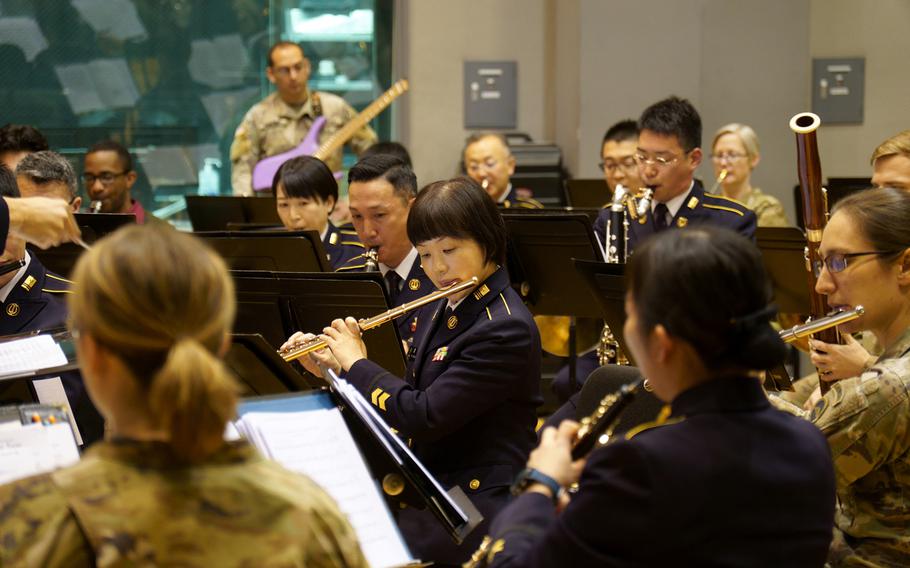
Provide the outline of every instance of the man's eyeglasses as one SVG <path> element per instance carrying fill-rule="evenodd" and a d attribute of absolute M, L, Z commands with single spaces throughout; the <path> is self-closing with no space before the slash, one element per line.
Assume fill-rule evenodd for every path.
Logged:
<path fill-rule="evenodd" d="M 82 178 L 86 186 L 90 187 L 94 184 L 96 180 L 100 181 L 105 186 L 110 184 L 117 178 L 125 175 L 130 172 L 111 173 L 113 172 L 104 172 L 97 176 L 90 174 L 83 174 Z"/>
<path fill-rule="evenodd" d="M 875 256 L 884 256 L 896 254 L 903 251 L 899 250 L 893 250 L 891 251 L 875 251 L 848 253 L 836 253 L 828 256 L 813 263 L 813 270 L 816 278 L 820 276 L 822 265 L 826 266 L 830 274 L 839 273 L 846 269 L 849 263 L 848 259 L 857 257 L 874 255 Z"/>
<path fill-rule="evenodd" d="M 734 153 L 730 153 L 712 154 L 711 156 L 712 160 L 719 163 L 724 161 L 731 162 L 735 162 L 748 156 L 746 154 L 738 153 Z"/>
<path fill-rule="evenodd" d="M 679 157 L 677 156 L 671 158 L 667 158 L 659 156 L 650 157 L 642 153 L 635 154 L 635 159 L 639 165 L 650 166 L 656 166 L 659 168 L 664 168 L 669 166 L 678 161 Z"/>
<path fill-rule="evenodd" d="M 598 163 L 598 166 L 601 171 L 611 174 L 620 168 L 621 168 L 627 172 L 636 172 L 638 165 L 634 157 L 630 157 L 618 162 L 605 160 Z"/>

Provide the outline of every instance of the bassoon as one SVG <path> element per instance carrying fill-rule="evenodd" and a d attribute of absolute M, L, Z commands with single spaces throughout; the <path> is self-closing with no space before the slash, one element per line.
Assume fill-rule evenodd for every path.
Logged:
<path fill-rule="evenodd" d="M 823 231 L 828 219 L 828 207 L 826 190 L 822 185 L 822 176 L 816 136 L 816 131 L 820 125 L 820 119 L 816 114 L 807 112 L 794 115 L 790 121 L 790 128 L 796 134 L 798 174 L 801 193 L 803 217 L 807 241 L 805 253 L 810 302 L 810 318 L 822 318 L 830 312 L 826 297 L 816 291 L 816 284 L 823 261 L 819 253 L 819 249 Z M 823 342 L 835 344 L 843 343 L 836 326 L 817 333 L 816 338 Z M 819 372 L 819 383 L 822 394 L 830 388 L 830 383 L 822 380 Z"/>

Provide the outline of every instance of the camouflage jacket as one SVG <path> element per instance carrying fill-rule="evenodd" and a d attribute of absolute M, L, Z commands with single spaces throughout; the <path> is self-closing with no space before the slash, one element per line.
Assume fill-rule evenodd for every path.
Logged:
<path fill-rule="evenodd" d="M 809 417 L 827 436 L 835 465 L 839 506 L 836 517 L 837 534 L 832 545 L 830 560 L 833 565 L 894 566 L 910 566 L 910 408 L 910 327 L 901 337 L 882 354 L 870 370 L 857 377 L 837 382 L 809 413 Z"/>
<path fill-rule="evenodd" d="M 764 194 L 759 188 L 753 188 L 750 192 L 742 201 L 748 208 L 755 212 L 757 219 L 757 223 L 759 227 L 783 227 L 790 226 L 786 218 L 784 209 L 780 201 L 776 198 L 770 195 Z"/>
<path fill-rule="evenodd" d="M 159 442 L 118 441 L 95 444 L 75 466 L 51 473 L 28 478 L 0 487 L 0 566 L 200 566 L 367 567 L 352 529 L 331 498 L 311 480 L 264 459 L 246 442 L 228 444 L 203 463 L 192 466 L 178 466 L 168 446 Z"/>
<path fill-rule="evenodd" d="M 314 92 L 300 108 L 293 107 L 284 102 L 277 93 L 273 93 L 252 107 L 247 113 L 235 133 L 230 152 L 232 167 L 231 177 L 234 195 L 252 195 L 252 171 L 257 162 L 264 158 L 293 149 L 303 141 L 317 116 L 325 116 L 327 121 L 319 136 L 319 144 L 323 143 L 358 113 L 339 96 L 322 92 Z M 358 155 L 377 141 L 377 135 L 369 126 L 365 126 L 356 132 L 348 143 Z M 343 150 L 339 149 L 325 160 L 331 171 L 341 171 Z"/>

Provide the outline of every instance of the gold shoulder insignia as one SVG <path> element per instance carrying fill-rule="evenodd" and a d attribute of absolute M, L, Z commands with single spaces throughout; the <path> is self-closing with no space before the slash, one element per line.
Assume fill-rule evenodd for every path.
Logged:
<path fill-rule="evenodd" d="M 70 280 L 61 277 L 48 273 L 45 275 L 49 278 L 63 282 L 64 282 L 71 285 L 75 283 L 74 282 Z"/>
<path fill-rule="evenodd" d="M 727 197 L 722 195 L 706 193 L 705 196 L 713 198 L 727 201 L 741 206 L 745 208 L 748 207 L 743 203 L 735 199 Z"/>
<path fill-rule="evenodd" d="M 21 286 L 21 288 L 29 292 L 37 282 L 37 281 L 33 276 L 29 275 L 25 280 Z"/>
<path fill-rule="evenodd" d="M 479 300 L 487 294 L 488 294 L 490 290 L 486 284 L 482 284 L 481 287 L 476 290 L 473 294 L 475 299 Z"/>
<path fill-rule="evenodd" d="M 508 315 L 512 316 L 511 315 L 511 311 L 502 293 L 500 293 L 500 297 L 507 311 Z"/>
<path fill-rule="evenodd" d="M 695 209 L 699 202 L 699 199 L 693 196 L 694 197 L 691 197 L 687 203 L 687 207 L 690 209 Z"/>
<path fill-rule="evenodd" d="M 677 423 L 684 421 L 685 417 L 678 417 L 676 418 L 668 419 L 661 422 L 660 420 L 656 420 L 644 423 L 628 431 L 625 435 L 625 439 L 628 440 L 641 433 L 648 430 Z"/>
<path fill-rule="evenodd" d="M 702 205 L 706 208 L 718 210 L 722 210 L 734 213 L 740 216 L 744 216 L 744 212 L 733 208 L 716 205 L 703 204 L 705 205 Z"/>
<path fill-rule="evenodd" d="M 361 265 L 344 266 L 340 267 L 335 270 L 335 272 L 339 272 L 346 271 L 361 269 L 365 268 L 366 264 L 359 264 Z"/>
<path fill-rule="evenodd" d="M 330 235 L 329 239 L 329 243 L 332 245 L 336 245 L 338 242 L 339 238 L 339 234 L 335 232 L 334 232 Z"/>

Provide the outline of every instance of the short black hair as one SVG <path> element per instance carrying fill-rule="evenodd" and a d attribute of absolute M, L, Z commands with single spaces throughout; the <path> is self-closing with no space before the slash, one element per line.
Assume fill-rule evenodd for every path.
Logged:
<path fill-rule="evenodd" d="M 417 196 L 417 183 L 416 176 L 412 170 L 404 161 L 397 157 L 385 154 L 378 154 L 361 159 L 348 171 L 348 183 L 367 182 L 382 178 L 389 182 L 395 190 L 396 194 L 406 201 Z"/>
<path fill-rule="evenodd" d="M 421 190 L 410 210 L 407 222 L 407 232 L 410 241 L 416 245 L 436 238 L 447 237 L 472 240 L 478 243 L 484 252 L 486 262 L 494 262 L 502 266 L 505 261 L 507 232 L 503 219 L 496 205 L 479 184 L 467 177 L 459 177 L 448 180 L 433 182 Z"/>
<path fill-rule="evenodd" d="M 676 136 L 679 143 L 687 153 L 701 146 L 702 126 L 700 116 L 690 101 L 674 96 L 668 98 L 653 104 L 644 110 L 639 119 L 638 124 L 639 131 L 648 130 L 667 136 Z"/>
<path fill-rule="evenodd" d="M 87 149 L 86 155 L 103 151 L 111 151 L 117 154 L 124 171 L 124 173 L 133 171 L 133 161 L 130 152 L 121 144 L 113 140 L 108 139 L 97 142 Z"/>
<path fill-rule="evenodd" d="M 683 231 L 667 231 L 650 238 L 637 248 L 627 267 L 627 289 L 633 300 L 639 323 L 639 333 L 647 335 L 657 324 L 663 325 L 671 335 L 687 342 L 694 348 L 707 368 L 715 371 L 768 369 L 780 364 L 786 356 L 786 347 L 769 321 L 777 311 L 769 305 L 773 290 L 764 269 L 759 249 L 746 238 L 728 229 L 703 225 Z"/>
<path fill-rule="evenodd" d="M 306 198 L 326 202 L 331 196 L 337 204 L 338 196 L 338 185 L 332 172 L 324 162 L 317 158 L 310 156 L 300 156 L 289 160 L 282 164 L 275 176 L 272 183 L 272 194 L 277 197 L 278 185 L 283 185 L 285 194 L 291 198 Z"/>
<path fill-rule="evenodd" d="M 639 133 L 638 125 L 633 119 L 626 119 L 612 125 L 606 132 L 601 143 L 601 149 L 607 141 L 623 142 L 626 141 L 637 141 Z"/>
<path fill-rule="evenodd" d="M 48 150 L 49 146 L 47 141 L 43 134 L 37 129 L 29 125 L 22 125 L 9 123 L 0 128 L 0 153 L 13 152 L 35 152 Z"/>
<path fill-rule="evenodd" d="M 290 41 L 279 41 L 272 45 L 269 50 L 267 54 L 267 59 L 268 67 L 272 67 L 274 63 L 272 59 L 273 53 L 278 49 L 285 47 L 296 47 L 300 50 L 302 55 L 305 57 L 305 54 L 303 49 L 298 43 Z"/>
<path fill-rule="evenodd" d="M 383 154 L 397 157 L 403 161 L 409 168 L 413 167 L 410 155 L 406 147 L 399 142 L 391 141 L 385 141 L 376 143 L 364 150 L 360 156 L 361 159 L 375 155 Z"/>
<path fill-rule="evenodd" d="M 7 167 L 4 164 L 0 163 L 0 196 L 5 197 L 20 197 L 16 178 L 14 173 Z"/>

